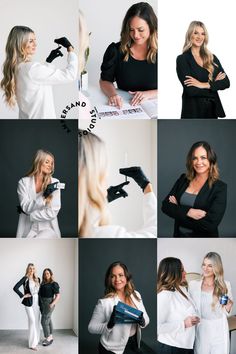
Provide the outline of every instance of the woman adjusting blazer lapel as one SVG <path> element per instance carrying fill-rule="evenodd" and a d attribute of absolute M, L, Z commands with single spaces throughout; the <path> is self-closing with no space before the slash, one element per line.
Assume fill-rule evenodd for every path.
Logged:
<path fill-rule="evenodd" d="M 219 175 L 216 154 L 207 142 L 196 142 L 191 148 L 188 154 L 186 163 L 187 173 L 181 175 L 167 196 L 162 203 L 162 211 L 170 217 L 175 219 L 174 237 L 219 237 L 218 226 L 222 219 L 226 208 L 227 194 L 227 185 L 223 182 L 219 180 Z"/>

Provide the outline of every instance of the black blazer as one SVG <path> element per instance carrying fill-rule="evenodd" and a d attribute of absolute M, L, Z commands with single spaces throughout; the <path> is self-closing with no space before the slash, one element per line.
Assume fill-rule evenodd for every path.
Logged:
<path fill-rule="evenodd" d="M 201 209 L 207 212 L 206 216 L 199 220 L 196 220 L 187 216 L 190 206 L 180 205 L 180 198 L 187 188 L 189 184 L 185 174 L 182 174 L 162 203 L 162 211 L 169 216 L 175 219 L 174 237 L 180 237 L 179 227 L 181 226 L 192 230 L 191 237 L 218 237 L 218 226 L 222 219 L 225 212 L 227 199 L 227 186 L 223 181 L 217 180 L 210 189 L 207 180 L 196 197 L 193 208 Z M 174 195 L 177 200 L 178 205 L 169 202 L 169 195 Z"/>
<path fill-rule="evenodd" d="M 210 118 L 225 117 L 225 113 L 217 91 L 226 89 L 231 85 L 227 76 L 222 80 L 214 81 L 219 72 L 225 72 L 220 62 L 216 56 L 213 56 L 214 67 L 213 80 L 210 82 L 208 77 L 209 73 L 206 69 L 197 64 L 192 54 L 191 49 L 190 49 L 177 57 L 177 75 L 183 87 L 182 104 L 182 109 L 181 118 Z M 193 77 L 201 82 L 209 82 L 210 85 L 210 89 L 202 89 L 192 86 L 188 87 L 183 83 L 186 79 L 186 75 Z"/>
<path fill-rule="evenodd" d="M 24 295 L 28 294 L 31 294 L 29 286 L 29 281 L 28 277 L 24 276 L 14 287 L 13 289 L 19 296 L 21 299 Z M 28 307 L 32 306 L 33 302 L 33 298 L 32 297 L 28 297 L 23 299 L 22 304 Z M 18 289 L 22 286 L 23 286 L 24 290 L 24 294 Z M 40 284 L 40 278 L 38 278 L 39 282 Z"/>

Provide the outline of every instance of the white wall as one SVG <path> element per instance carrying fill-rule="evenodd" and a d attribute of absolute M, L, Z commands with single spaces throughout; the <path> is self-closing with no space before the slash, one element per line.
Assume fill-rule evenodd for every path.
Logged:
<path fill-rule="evenodd" d="M 60 285 L 61 296 L 60 300 L 57 304 L 53 316 L 53 322 L 56 329 L 72 329 L 74 324 L 74 316 L 77 315 L 77 311 L 74 307 L 76 296 L 76 290 L 78 287 L 78 282 L 75 281 L 75 272 L 78 265 L 75 258 L 76 240 L 70 239 L 46 240 L 0 239 L 0 297 L 0 329 L 27 329 L 28 325 L 24 305 L 21 304 L 21 299 L 13 290 L 14 285 L 25 275 L 25 271 L 28 263 L 34 263 L 36 267 L 38 276 L 42 279 L 42 273 L 43 269 L 48 267 L 52 269 L 55 279 Z"/>
<path fill-rule="evenodd" d="M 66 36 L 71 42 L 75 48 L 75 51 L 78 51 L 78 0 L 52 0 L 48 1 L 44 0 L 40 1 L 22 0 L 1 0 L 0 5 L 0 11 L 1 15 L 0 28 L 1 37 L 0 46 L 0 65 L 1 69 L 5 58 L 5 47 L 8 35 L 12 27 L 16 25 L 24 25 L 32 28 L 35 32 L 37 40 L 37 51 L 34 60 L 44 62 L 51 50 L 58 46 L 53 42 L 55 38 Z M 57 115 L 59 116 L 64 107 L 73 100 L 77 95 L 77 83 L 70 83 L 65 85 L 57 85 L 53 87 Z M 18 118 L 18 108 L 13 111 L 6 107 L 2 97 L 2 92 L 0 89 L 0 118 Z M 60 67 L 65 67 L 66 63 L 66 48 L 62 49 L 64 56 L 54 60 L 55 66 Z M 0 81 L 2 78 L 2 70 L 0 76 Z"/>
<path fill-rule="evenodd" d="M 155 193 L 156 193 L 156 180 L 157 176 L 156 161 L 157 139 L 157 125 L 155 120 L 98 120 L 96 126 L 94 133 L 100 137 L 105 141 L 108 153 L 109 160 L 108 181 L 108 185 L 116 185 L 125 181 L 125 177 L 119 174 L 119 168 L 129 166 L 141 166 L 144 172 L 153 184 Z M 142 199 L 143 193 L 139 186 L 130 178 L 130 184 L 124 188 L 129 194 L 128 198 L 121 198 L 109 204 L 109 208 L 112 216 L 112 223 L 124 226 L 129 230 L 134 230 L 142 226 Z M 86 121 L 81 120 L 79 123 L 81 129 L 87 128 Z M 125 166 L 125 156 L 126 152 L 128 157 L 127 165 Z"/>
<path fill-rule="evenodd" d="M 199 0 L 195 6 L 190 4 L 189 0 L 174 1 L 170 0 L 166 0 L 158 2 L 159 26 L 159 32 L 158 77 L 159 81 L 158 114 L 158 118 L 180 118 L 181 110 L 181 106 L 182 86 L 177 78 L 176 69 L 176 57 L 182 53 L 182 49 L 184 44 L 185 34 L 191 21 L 196 20 L 200 20 L 205 24 L 209 34 L 209 43 L 208 47 L 212 53 L 218 57 L 231 82 L 231 87 L 225 91 L 221 91 L 220 95 L 227 118 L 236 118 L 236 107 L 234 103 L 235 97 L 236 81 L 236 69 L 234 56 L 232 53 L 232 45 L 235 41 L 235 12 L 234 7 L 235 3 L 233 0 L 225 1 L 223 4 L 221 0 L 215 0 L 214 4 L 208 0 Z"/>
<path fill-rule="evenodd" d="M 98 85 L 100 77 L 100 67 L 104 53 L 109 44 L 113 42 L 119 42 L 122 22 L 129 7 L 138 2 L 133 0 L 119 1 L 100 0 L 92 2 L 85 0 L 80 0 L 79 4 L 80 8 L 84 14 L 88 25 L 88 31 L 92 33 L 90 37 L 90 55 L 88 64 L 89 80 L 90 84 Z M 148 0 L 147 2 L 152 6 L 155 12 L 157 7 L 157 0 Z"/>

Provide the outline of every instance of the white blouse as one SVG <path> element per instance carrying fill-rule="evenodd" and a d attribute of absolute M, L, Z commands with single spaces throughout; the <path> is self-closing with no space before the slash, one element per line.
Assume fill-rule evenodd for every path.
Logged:
<path fill-rule="evenodd" d="M 214 291 L 210 292 L 201 291 L 201 309 L 200 307 L 201 313 L 201 317 L 202 319 L 211 320 L 219 319 L 223 317 L 224 315 L 224 311 L 223 313 L 222 307 L 219 302 L 219 301 L 216 303 L 214 308 L 212 307 L 213 299 L 213 292 Z"/>
<path fill-rule="evenodd" d="M 197 315 L 196 307 L 185 288 L 181 286 L 181 289 L 188 298 L 187 300 L 180 292 L 176 291 L 170 291 L 164 290 L 159 293 L 157 297 L 158 313 L 157 315 L 158 319 L 158 341 L 167 345 L 176 347 L 184 349 L 192 349 L 193 347 L 195 335 L 195 326 L 185 328 L 184 320 L 189 316 L 193 316 Z"/>

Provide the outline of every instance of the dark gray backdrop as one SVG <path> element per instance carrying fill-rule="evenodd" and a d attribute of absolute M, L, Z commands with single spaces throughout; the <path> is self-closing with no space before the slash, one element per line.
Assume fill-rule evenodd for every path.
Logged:
<path fill-rule="evenodd" d="M 79 287 L 80 291 L 79 302 L 79 330 L 80 354 L 96 354 L 100 336 L 88 333 L 88 324 L 91 318 L 94 308 L 97 303 L 98 299 L 104 297 L 104 280 L 106 271 L 109 265 L 116 261 L 120 261 L 126 264 L 133 277 L 135 288 L 140 292 L 147 312 L 150 318 L 150 323 L 146 328 L 142 330 L 142 338 L 145 344 L 151 349 L 155 344 L 157 335 L 156 321 L 156 286 L 157 260 L 156 239 L 151 239 L 80 239 L 79 246 Z"/>
<path fill-rule="evenodd" d="M 63 125 L 64 121 L 58 120 L 0 120 L 0 153 L 1 161 L 0 184 L 0 237 L 15 237 L 18 220 L 18 215 L 16 211 L 16 207 L 19 203 L 16 190 L 18 182 L 29 171 L 34 155 L 37 150 L 41 148 L 52 152 L 55 157 L 55 169 L 54 176 L 62 182 L 66 182 L 66 189 L 61 191 L 61 209 L 58 215 L 59 226 L 63 237 L 76 237 L 78 233 L 78 156 L 78 120 L 72 120 L 66 121 L 67 129 Z"/>
<path fill-rule="evenodd" d="M 161 205 L 162 201 L 170 191 L 172 187 L 181 174 L 186 172 L 185 164 L 187 154 L 192 144 L 198 141 L 203 140 L 207 141 L 212 147 L 216 153 L 220 172 L 220 179 L 227 184 L 227 206 L 225 214 L 219 226 L 219 233 L 221 237 L 236 237 L 236 120 L 158 120 L 158 197 L 158 223 L 159 227 L 158 234 L 159 237 L 172 237 L 174 228 L 174 220 L 166 215 L 161 210 Z"/>

